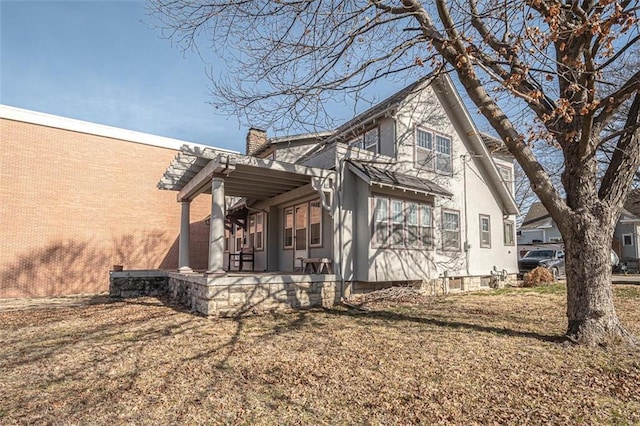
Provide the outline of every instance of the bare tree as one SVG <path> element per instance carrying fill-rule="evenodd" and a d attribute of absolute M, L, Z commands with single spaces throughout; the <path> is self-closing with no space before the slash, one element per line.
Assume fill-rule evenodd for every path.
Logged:
<path fill-rule="evenodd" d="M 613 306 L 609 254 L 613 230 L 634 174 L 639 165 L 640 71 L 634 70 L 620 83 L 611 83 L 609 76 L 625 67 L 631 48 L 638 43 L 637 1 L 487 0 L 436 0 L 432 2 L 413 0 L 150 0 L 150 8 L 161 21 L 166 34 L 185 49 L 196 48 L 206 39 L 225 61 L 228 70 L 213 81 L 214 103 L 224 110 L 251 117 L 258 114 L 271 124 L 292 119 L 303 125 L 313 124 L 326 115 L 323 106 L 337 95 L 355 94 L 377 80 L 391 78 L 410 79 L 438 69 L 454 73 L 467 94 L 517 160 L 535 192 L 558 225 L 566 246 L 568 336 L 577 343 L 602 344 L 616 337 L 631 342 L 634 338 L 621 326 Z M 532 148 L 542 143 L 556 148 L 562 157 L 561 183 L 556 185 Z M 607 126 L 625 101 L 631 104 L 623 127 L 607 134 Z M 609 142 L 615 146 L 604 170 L 598 166 L 598 149 Z M 606 84 L 610 89 L 603 95 L 601 84 Z"/>

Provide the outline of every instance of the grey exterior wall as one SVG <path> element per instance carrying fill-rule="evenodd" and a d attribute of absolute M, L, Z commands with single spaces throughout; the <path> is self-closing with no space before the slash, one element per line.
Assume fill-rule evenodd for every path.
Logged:
<path fill-rule="evenodd" d="M 614 233 L 614 237 L 620 241 L 621 246 L 621 260 L 634 260 L 639 258 L 638 251 L 638 243 L 639 243 L 637 226 L 633 223 L 621 223 L 619 222 L 616 227 Z M 632 234 L 632 239 L 633 245 L 629 246 L 624 246 L 623 235 Z"/>

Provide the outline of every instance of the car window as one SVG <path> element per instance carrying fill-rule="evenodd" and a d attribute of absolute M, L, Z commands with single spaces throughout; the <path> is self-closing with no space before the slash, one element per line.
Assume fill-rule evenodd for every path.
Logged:
<path fill-rule="evenodd" d="M 532 250 L 525 254 L 524 258 L 553 258 L 553 250 Z"/>

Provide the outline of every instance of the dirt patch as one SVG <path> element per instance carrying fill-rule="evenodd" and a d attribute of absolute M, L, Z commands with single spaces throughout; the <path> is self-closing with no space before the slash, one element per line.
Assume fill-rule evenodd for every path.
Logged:
<path fill-rule="evenodd" d="M 638 350 L 619 347 L 600 349 L 576 347 L 560 343 L 566 322 L 563 288 L 559 286 L 544 290 L 503 290 L 409 301 L 374 301 L 366 304 L 369 312 L 341 307 L 231 319 L 208 319 L 189 314 L 180 308 L 152 298 L 51 309 L 0 311 L 0 423 L 139 424 L 205 423 L 210 424 L 435 424 L 523 424 L 640 424 L 640 359 Z M 640 287 L 615 286 L 616 306 L 623 323 L 636 335 L 640 334 Z"/>

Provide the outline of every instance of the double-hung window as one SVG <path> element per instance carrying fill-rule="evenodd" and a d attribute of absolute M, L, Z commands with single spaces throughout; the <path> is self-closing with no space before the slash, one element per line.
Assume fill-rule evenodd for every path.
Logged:
<path fill-rule="evenodd" d="M 257 212 L 249 215 L 249 223 L 248 242 L 248 246 L 253 248 L 256 250 L 263 250 L 264 238 L 263 240 L 264 231 L 263 233 L 264 225 L 264 212 Z"/>
<path fill-rule="evenodd" d="M 504 223 L 504 245 L 512 246 L 515 245 L 514 236 L 514 222 L 510 220 L 505 220 Z"/>
<path fill-rule="evenodd" d="M 407 202 L 406 205 L 406 245 L 410 247 L 417 247 L 419 244 L 419 233 L 418 210 L 418 204 L 411 202 Z"/>
<path fill-rule="evenodd" d="M 444 250 L 460 250 L 460 217 L 459 212 L 450 210 L 443 210 L 442 215 L 442 245 Z"/>
<path fill-rule="evenodd" d="M 365 133 L 364 138 L 364 149 L 368 150 L 375 153 L 379 153 L 379 131 L 377 127 L 369 130 Z"/>
<path fill-rule="evenodd" d="M 480 247 L 485 248 L 491 248 L 491 233 L 490 220 L 490 216 L 481 214 L 479 217 L 480 221 Z"/>
<path fill-rule="evenodd" d="M 379 246 L 383 246 L 387 245 L 389 237 L 389 200 L 385 198 L 381 198 L 375 197 L 375 208 L 374 232 L 375 244 Z"/>
<path fill-rule="evenodd" d="M 416 135 L 416 166 L 423 169 L 432 170 L 434 169 L 433 134 L 431 132 L 418 128 Z"/>
<path fill-rule="evenodd" d="M 416 167 L 422 169 L 435 171 L 441 173 L 448 174 L 452 174 L 452 138 L 423 128 L 416 128 L 415 159 Z"/>
<path fill-rule="evenodd" d="M 373 213 L 373 224 L 372 235 L 374 247 L 414 248 L 431 247 L 433 243 L 433 237 L 432 206 L 412 201 L 405 201 L 391 198 L 375 196 L 372 203 Z"/>
<path fill-rule="evenodd" d="M 393 246 L 399 246 L 403 245 L 404 241 L 404 221 L 403 202 L 399 200 L 391 200 L 391 228 L 392 242 L 391 240 Z"/>
<path fill-rule="evenodd" d="M 431 247 L 433 244 L 433 231 L 432 210 L 430 206 L 426 205 L 420 205 L 420 232 L 421 242 L 422 246 L 427 247 Z"/>
<path fill-rule="evenodd" d="M 284 209 L 284 229 L 283 242 L 284 248 L 293 248 L 293 231 L 294 217 L 293 206 L 288 208 Z"/>
<path fill-rule="evenodd" d="M 451 145 L 452 143 L 451 138 L 439 135 L 436 135 L 436 170 L 444 173 L 448 174 L 452 173 L 452 149 Z"/>
<path fill-rule="evenodd" d="M 322 245 L 322 208 L 319 200 L 310 202 L 310 216 L 309 218 L 310 224 L 309 230 L 310 234 L 309 241 L 311 247 L 318 247 Z"/>

